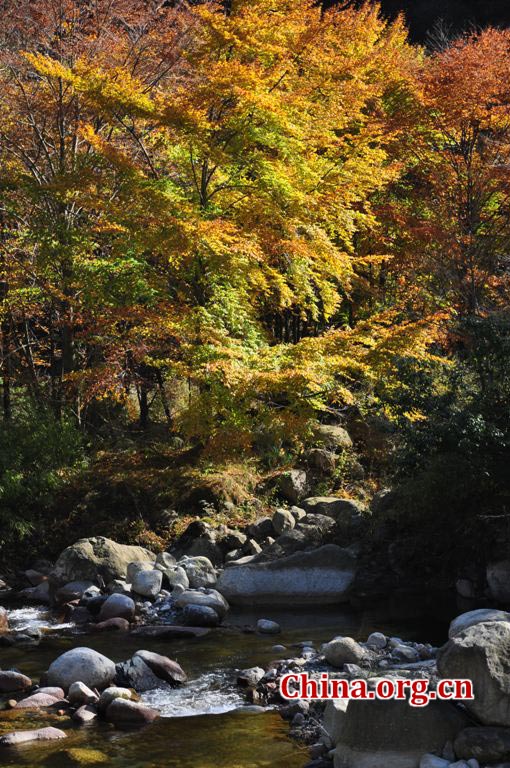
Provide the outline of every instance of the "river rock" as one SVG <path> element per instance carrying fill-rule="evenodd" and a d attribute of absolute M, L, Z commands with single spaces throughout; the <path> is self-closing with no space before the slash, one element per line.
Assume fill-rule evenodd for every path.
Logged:
<path fill-rule="evenodd" d="M 94 616 L 98 616 L 101 608 L 104 603 L 108 599 L 108 595 L 98 594 L 91 597 L 86 597 L 84 596 L 80 602 L 80 605 L 86 607 L 89 612 Z"/>
<path fill-rule="evenodd" d="M 36 586 L 41 583 L 47 579 L 47 575 L 44 574 L 34 569 L 27 569 L 23 574 L 31 586 Z"/>
<path fill-rule="evenodd" d="M 15 709 L 32 709 L 47 708 L 55 705 L 59 703 L 59 699 L 51 695 L 38 692 L 17 702 Z"/>
<path fill-rule="evenodd" d="M 123 698 L 115 698 L 106 710 L 106 719 L 116 725 L 121 726 L 141 726 L 152 722 L 159 717 L 159 712 L 143 705 Z"/>
<path fill-rule="evenodd" d="M 264 677 L 265 673 L 264 669 L 260 667 L 253 667 L 240 671 L 237 677 L 237 681 L 238 685 L 245 687 L 255 687 L 260 681 Z"/>
<path fill-rule="evenodd" d="M 420 660 L 420 656 L 417 650 L 411 646 L 403 643 L 399 643 L 393 647 L 391 655 L 393 659 L 397 661 L 402 662 L 414 663 Z"/>
<path fill-rule="evenodd" d="M 225 556 L 229 552 L 236 549 L 241 549 L 247 543 L 247 535 L 237 530 L 227 529 L 221 536 L 219 543 Z"/>
<path fill-rule="evenodd" d="M 63 700 L 65 697 L 65 693 L 63 689 L 59 687 L 55 686 L 44 686 L 38 689 L 37 688 L 37 693 L 46 694 L 51 696 L 59 700 Z"/>
<path fill-rule="evenodd" d="M 195 539 L 189 546 L 184 553 L 189 557 L 202 557 L 206 558 L 214 565 L 222 565 L 224 558 L 224 550 L 216 540 L 216 535 L 214 531 L 207 531 L 205 534 Z"/>
<path fill-rule="evenodd" d="M 265 517 L 248 526 L 248 534 L 260 543 L 269 537 L 273 537 L 275 533 L 271 517 Z"/>
<path fill-rule="evenodd" d="M 295 526 L 296 522 L 290 511 L 279 507 L 275 512 L 272 519 L 272 523 L 275 530 L 278 535 L 293 529 Z"/>
<path fill-rule="evenodd" d="M 354 578 L 355 573 L 356 559 L 352 553 L 333 544 L 329 544 L 308 552 L 299 552 L 272 562 L 262 563 L 252 563 L 241 566 L 232 566 L 224 570 L 219 579 L 217 588 L 229 603 L 239 605 L 258 605 L 281 604 L 285 605 L 330 604 L 342 602 L 348 599 L 348 590 Z"/>
<path fill-rule="evenodd" d="M 103 537 L 83 538 L 64 550 L 59 557 L 50 575 L 51 581 L 55 584 L 60 585 L 77 580 L 90 580 L 97 584 L 99 576 L 107 584 L 116 579 L 126 579 L 128 564 L 132 562 L 154 562 L 156 558 L 155 554 L 141 547 L 120 544 L 110 539 Z"/>
<path fill-rule="evenodd" d="M 158 570 L 155 569 L 151 570 L 141 570 L 137 572 L 132 581 L 132 590 L 136 593 L 145 597 L 153 598 L 157 596 L 161 590 L 163 574 Z"/>
<path fill-rule="evenodd" d="M 156 558 L 156 567 L 159 566 L 164 569 L 171 568 L 175 567 L 177 563 L 176 559 L 171 553 L 167 552 L 159 552 Z"/>
<path fill-rule="evenodd" d="M 202 605 L 195 605 L 191 604 L 184 607 L 182 613 L 182 623 L 187 626 L 204 627 L 208 627 L 212 628 L 216 627 L 221 623 L 221 619 L 214 609 L 208 606 Z"/>
<path fill-rule="evenodd" d="M 437 657 L 438 670 L 441 676 L 448 679 L 465 678 L 472 680 L 475 700 L 467 700 L 463 702 L 467 710 L 477 717 L 481 723 L 488 725 L 510 726 L 510 677 L 508 673 L 510 654 L 510 624 L 504 621 L 494 621 L 473 625 L 451 638 L 440 650 Z"/>
<path fill-rule="evenodd" d="M 189 580 L 186 571 L 180 566 L 176 565 L 171 567 L 166 567 L 162 572 L 167 585 L 173 592 L 177 587 L 181 587 L 185 590 L 189 588 Z"/>
<path fill-rule="evenodd" d="M 158 677 L 162 680 L 173 685 L 178 685 L 186 682 L 187 678 L 186 674 L 177 662 L 165 656 L 146 650 L 140 650 L 135 653 L 135 657 L 141 658 L 154 673 Z"/>
<path fill-rule="evenodd" d="M 50 596 L 50 585 L 49 581 L 45 581 L 36 586 L 24 589 L 19 592 L 19 597 L 24 600 L 29 602 L 47 605 L 51 603 Z"/>
<path fill-rule="evenodd" d="M 95 629 L 98 631 L 113 631 L 128 632 L 130 628 L 130 624 L 128 620 L 118 617 L 114 617 L 116 618 L 111 618 L 104 621 L 100 622 L 95 625 Z"/>
<path fill-rule="evenodd" d="M 314 430 L 315 435 L 318 441 L 324 446 L 336 452 L 345 449 L 351 448 L 353 444 L 350 436 L 347 431 L 339 425 L 334 425 L 318 424 Z"/>
<path fill-rule="evenodd" d="M 119 594 L 123 595 L 130 596 L 131 590 L 131 583 L 120 579 L 115 579 L 107 585 L 107 590 L 110 595 L 115 594 Z"/>
<path fill-rule="evenodd" d="M 228 603 L 223 596 L 216 589 L 207 589 L 203 591 L 195 590 L 188 590 L 184 592 L 174 600 L 174 605 L 179 608 L 183 608 L 189 605 L 205 606 L 211 608 L 217 613 L 220 618 L 224 618 L 229 609 Z"/>
<path fill-rule="evenodd" d="M 93 582 L 89 580 L 76 580 L 65 584 L 58 589 L 55 594 L 55 602 L 58 604 L 62 604 L 76 600 L 80 600 L 90 587 L 94 586 Z"/>
<path fill-rule="evenodd" d="M 308 484 L 306 472 L 300 469 L 293 469 L 282 473 L 278 478 L 277 485 L 279 495 L 292 504 L 296 504 L 306 495 L 308 488 Z"/>
<path fill-rule="evenodd" d="M 473 727 L 464 729 L 457 737 L 454 743 L 454 747 L 455 753 L 459 758 L 468 760 L 473 757 L 483 764 L 488 763 L 502 762 L 510 760 L 510 729 L 506 728 L 482 726 L 483 727 Z"/>
<path fill-rule="evenodd" d="M 179 566 L 183 568 L 187 575 L 189 582 L 189 586 L 194 589 L 201 587 L 207 587 L 214 586 L 217 580 L 217 576 L 215 568 L 209 559 L 205 557 L 190 557 L 184 556 L 179 562 Z"/>
<path fill-rule="evenodd" d="M 324 515 L 333 519 L 343 532 L 348 532 L 357 527 L 360 523 L 366 507 L 360 502 L 346 498 L 340 498 L 332 496 L 317 496 L 305 499 L 301 505 L 308 515 L 315 514 L 320 515 Z"/>
<path fill-rule="evenodd" d="M 265 619 L 258 619 L 256 626 L 257 632 L 264 634 L 278 634 L 282 631 L 280 625 L 276 622 L 271 620 Z"/>
<path fill-rule="evenodd" d="M 65 691 L 75 682 L 80 681 L 91 688 L 104 689 L 114 680 L 116 674 L 115 663 L 105 656 L 88 647 L 79 647 L 68 651 L 61 655 L 50 665 L 47 675 L 47 684 L 62 687 Z"/>
<path fill-rule="evenodd" d="M 377 632 L 372 632 L 368 638 L 366 643 L 367 647 L 373 650 L 381 650 L 386 648 L 388 642 L 387 638 L 383 633 Z"/>
<path fill-rule="evenodd" d="M 161 680 L 141 657 L 136 654 L 131 658 L 116 665 L 116 673 L 115 682 L 117 686 L 132 688 L 138 692 L 143 692 L 156 689 L 161 686 Z"/>
<path fill-rule="evenodd" d="M 69 688 L 67 699 L 72 706 L 80 706 L 86 704 L 95 704 L 98 700 L 99 696 L 81 681 L 73 682 Z"/>
<path fill-rule="evenodd" d="M 495 609 L 478 609 L 461 614 L 451 622 L 449 629 L 449 638 L 451 638 L 472 626 L 480 623 L 497 621 L 510 622 L 510 613 Z"/>
<path fill-rule="evenodd" d="M 155 566 L 155 562 L 149 561 L 133 561 L 128 564 L 126 572 L 126 582 L 131 584 L 139 572 L 146 570 L 150 571 L 153 570 Z"/>
<path fill-rule="evenodd" d="M 7 610 L 4 607 L 0 606 L 0 634 L 5 633 L 9 631 L 9 623 Z"/>
<path fill-rule="evenodd" d="M 53 727 L 46 727 L 38 729 L 12 732 L 0 737 L 0 746 L 14 746 L 30 742 L 41 741 L 52 741 L 67 738 L 66 732 Z"/>
<path fill-rule="evenodd" d="M 382 701 L 377 699 L 369 701 L 350 700 L 344 711 L 338 710 L 332 715 L 336 746 L 334 757 L 334 768 L 387 768 L 416 768 L 425 753 L 441 752 L 446 742 L 452 740 L 467 724 L 467 717 L 450 703 L 441 701 L 433 701 L 423 708 L 411 707 L 407 701 L 395 700 Z"/>
<path fill-rule="evenodd" d="M 22 691 L 26 690 L 32 686 L 32 680 L 27 676 L 15 671 L 0 671 L 0 693 L 8 693 Z"/>
<path fill-rule="evenodd" d="M 328 663 L 337 668 L 341 668 L 346 664 L 352 664 L 359 665 L 366 657 L 366 653 L 360 644 L 350 637 L 337 637 L 322 646 L 322 651 Z"/>
<path fill-rule="evenodd" d="M 313 448 L 305 452 L 304 458 L 308 465 L 324 475 L 329 475 L 333 473 L 336 467 L 337 457 L 335 453 L 329 450 L 322 448 Z"/>
<path fill-rule="evenodd" d="M 106 601 L 102 605 L 99 614 L 99 621 L 103 622 L 104 621 L 115 618 L 121 618 L 131 622 L 135 615 L 135 604 L 131 597 L 118 593 L 114 593 L 108 597 Z"/>
<path fill-rule="evenodd" d="M 72 719 L 79 724 L 84 725 L 89 723 L 93 721 L 97 718 L 97 710 L 93 706 L 89 705 L 81 705 L 72 715 Z"/>
<path fill-rule="evenodd" d="M 111 686 L 103 691 L 100 696 L 98 704 L 98 710 L 103 713 L 115 699 L 120 698 L 128 700 L 131 700 L 133 695 L 130 689 L 116 686 Z"/>

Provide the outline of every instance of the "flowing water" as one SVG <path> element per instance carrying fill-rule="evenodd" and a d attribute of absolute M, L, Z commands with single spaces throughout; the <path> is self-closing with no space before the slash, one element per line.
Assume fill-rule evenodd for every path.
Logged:
<path fill-rule="evenodd" d="M 299 654 L 299 643 L 311 641 L 316 647 L 339 633 L 363 639 L 376 630 L 404 638 L 441 643 L 446 637 L 447 622 L 454 612 L 449 601 L 413 596 L 407 601 L 400 598 L 359 613 L 345 608 L 288 611 L 260 609 L 256 612 L 232 612 L 229 616 L 229 626 L 212 632 L 204 638 L 159 641 L 107 633 L 84 634 L 69 624 L 59 624 L 45 608 L 14 607 L 10 612 L 10 623 L 15 629 L 40 628 L 45 636 L 37 647 L 0 648 L 0 668 L 16 668 L 37 680 L 59 654 L 73 647 L 86 645 L 103 653 L 117 662 L 128 658 L 137 650 L 144 648 L 175 658 L 188 674 L 189 682 L 177 690 L 165 685 L 142 695 L 143 701 L 158 709 L 163 717 L 144 730 L 122 731 L 104 723 L 80 728 L 70 724 L 68 718 L 45 713 L 31 714 L 10 710 L 0 715 L 0 734 L 13 730 L 53 725 L 67 731 L 66 741 L 1 750 L 0 761 L 1 768 L 26 767 L 69 768 L 82 765 L 105 765 L 123 768 L 302 768 L 308 760 L 308 749 L 288 739 L 288 726 L 275 711 L 256 713 L 239 710 L 246 703 L 235 683 L 237 670 L 253 666 L 266 666 L 276 656 L 271 647 L 276 643 L 286 645 L 285 657 Z M 262 617 L 276 620 L 282 625 L 282 633 L 276 636 L 258 635 L 242 631 Z"/>

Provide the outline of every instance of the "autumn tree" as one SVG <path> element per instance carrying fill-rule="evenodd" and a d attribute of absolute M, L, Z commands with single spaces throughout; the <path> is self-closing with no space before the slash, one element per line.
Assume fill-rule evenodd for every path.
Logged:
<path fill-rule="evenodd" d="M 357 379 L 385 366 L 397 347 L 423 345 L 403 314 L 385 315 L 355 329 L 354 298 L 369 271 L 389 258 L 369 236 L 379 225 L 374 201 L 402 176 L 409 103 L 416 101 L 418 54 L 407 42 L 403 22 L 384 23 L 374 5 L 323 12 L 308 0 L 287 0 L 276 7 L 267 0 L 235 0 L 227 11 L 217 3 L 154 8 L 135 2 L 97 3 L 89 13 L 75 0 L 55 4 L 39 24 L 48 0 L 40 0 L 13 11 L 5 28 L 2 74 L 7 95 L 0 124 L 0 149 L 5 162 L 5 213 L 9 222 L 4 250 L 8 291 L 2 305 L 21 353 L 14 357 L 17 375 L 42 402 L 48 394 L 57 415 L 67 401 L 90 421 L 94 403 L 110 401 L 129 405 L 135 391 L 141 426 L 148 424 L 152 403 L 158 402 L 169 422 L 175 414 L 190 434 L 203 441 L 249 445 L 255 420 L 301 429 L 297 413 L 311 414 L 335 389 L 337 401 L 351 397 Z M 375 355 L 362 354 L 371 333 Z M 188 397 L 179 399 L 185 381 Z"/>
<path fill-rule="evenodd" d="M 386 222 L 383 240 L 395 257 L 394 265 L 400 277 L 407 275 L 406 283 L 400 288 L 400 293 L 408 291 L 424 306 L 449 306 L 464 315 L 486 312 L 506 301 L 507 289 L 507 262 L 510 243 L 510 91 L 507 86 L 510 67 L 510 34 L 506 31 L 490 29 L 456 40 L 448 48 L 424 59 L 421 77 L 421 95 L 416 107 L 409 133 L 407 170 L 380 203 L 380 221 Z"/>
<path fill-rule="evenodd" d="M 89 268 L 98 254 L 94 229 L 94 212 L 85 210 L 73 191 L 97 173 L 92 147 L 82 132 L 82 122 L 92 120 L 98 130 L 102 118 L 87 111 L 78 92 L 60 77 L 47 77 L 36 71 L 31 56 L 40 55 L 57 67 L 72 67 L 78 62 L 92 68 L 102 56 L 112 69 L 121 64 L 127 76 L 138 69 L 150 80 L 166 69 L 170 55 L 162 38 L 153 39 L 152 47 L 146 50 L 146 40 L 156 25 L 176 28 L 175 13 L 152 10 L 143 3 L 118 0 L 114 3 L 101 2 L 91 6 L 72 0 L 50 0 L 43 2 L 7 3 L 3 11 L 0 45 L 0 72 L 3 96 L 0 112 L 0 133 L 2 213 L 3 328 L 4 368 L 4 414 L 8 414 L 7 391 L 13 366 L 40 406 L 49 403 L 58 416 L 69 399 L 80 416 L 79 388 L 71 386 L 72 376 L 96 356 L 95 344 L 85 343 L 84 330 L 92 320 L 82 296 L 93 276 Z M 22 351 L 14 357 L 11 348 Z"/>

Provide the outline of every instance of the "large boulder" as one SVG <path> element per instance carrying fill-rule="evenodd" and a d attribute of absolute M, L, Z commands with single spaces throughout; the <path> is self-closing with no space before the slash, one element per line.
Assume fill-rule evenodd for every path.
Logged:
<path fill-rule="evenodd" d="M 51 581 L 58 586 L 74 581 L 88 580 L 98 583 L 100 578 L 107 584 L 116 579 L 126 579 L 128 565 L 132 562 L 154 562 L 156 558 L 155 554 L 146 549 L 137 546 L 123 545 L 104 537 L 94 537 L 81 539 L 63 551 L 60 555 L 50 575 Z"/>
<path fill-rule="evenodd" d="M 459 634 L 470 627 L 480 623 L 496 621 L 510 622 L 510 613 L 495 609 L 476 609 L 457 616 L 451 623 L 449 629 L 449 639 Z"/>
<path fill-rule="evenodd" d="M 57 686 L 67 690 L 75 682 L 79 681 L 91 688 L 104 689 L 115 679 L 116 671 L 114 662 L 103 655 L 90 648 L 84 647 L 79 647 L 70 650 L 58 657 L 50 666 L 47 673 L 47 684 L 51 686 Z"/>
<path fill-rule="evenodd" d="M 329 544 L 309 552 L 299 552 L 272 562 L 235 566 L 225 569 L 218 580 L 217 589 L 230 603 L 240 605 L 257 605 L 280 604 L 286 605 L 327 604 L 339 603 L 347 599 L 348 590 L 354 578 L 356 561 L 352 553 L 333 544 Z"/>
<path fill-rule="evenodd" d="M 505 604 L 510 604 L 510 560 L 503 560 L 487 565 L 486 577 L 490 593 L 495 601 Z"/>
<path fill-rule="evenodd" d="M 465 707 L 484 724 L 491 725 L 510 726 L 510 677 L 508 673 L 510 666 L 510 623 L 503 621 L 494 621 L 474 624 L 453 637 L 440 649 L 437 659 L 439 673 L 443 678 L 454 679 L 458 678 L 473 680 L 474 700 L 464 700 Z"/>
<path fill-rule="evenodd" d="M 334 755 L 334 768 L 399 768 L 418 768 L 421 756 L 429 752 L 441 752 L 448 741 L 453 741 L 457 735 L 467 724 L 467 717 L 449 702 L 431 701 L 428 706 L 419 708 L 410 706 L 405 700 L 374 700 L 369 701 L 353 700 L 334 708 L 328 702 L 328 715 L 326 719 L 330 736 L 336 744 Z"/>

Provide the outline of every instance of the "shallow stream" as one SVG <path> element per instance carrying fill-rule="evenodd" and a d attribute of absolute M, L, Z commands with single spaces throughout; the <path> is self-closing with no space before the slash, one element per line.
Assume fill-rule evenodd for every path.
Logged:
<path fill-rule="evenodd" d="M 144 694 L 142 699 L 161 712 L 162 717 L 144 731 L 121 731 L 105 723 L 80 728 L 70 724 L 68 718 L 46 713 L 32 714 L 10 711 L 3 712 L 0 718 L 0 734 L 17 729 L 54 725 L 68 732 L 67 740 L 41 745 L 33 744 L 2 751 L 0 761 L 2 768 L 27 767 L 69 768 L 79 765 L 104 765 L 126 768 L 301 768 L 308 762 L 308 749 L 288 739 L 288 726 L 275 711 L 252 713 L 236 711 L 246 703 L 236 684 L 236 671 L 253 666 L 267 667 L 271 659 L 299 655 L 299 644 L 311 640 L 316 647 L 340 633 L 364 640 L 373 631 L 438 644 L 446 639 L 448 621 L 456 612 L 448 596 L 403 596 L 359 613 L 346 608 L 277 610 L 260 609 L 255 612 L 231 612 L 228 617 L 228 627 L 213 631 L 204 638 L 161 641 L 109 633 L 84 634 L 70 624 L 59 624 L 45 608 L 8 606 L 12 628 L 40 627 L 45 636 L 37 647 L 0 648 L 1 669 L 15 668 L 37 680 L 59 654 L 75 646 L 91 646 L 117 662 L 128 658 L 137 650 L 144 648 L 169 656 L 179 662 L 190 679 L 180 690 L 164 686 Z M 283 632 L 276 636 L 260 635 L 243 631 L 261 617 L 279 621 Z M 271 650 L 274 644 L 283 644 L 289 651 L 277 655 Z"/>

